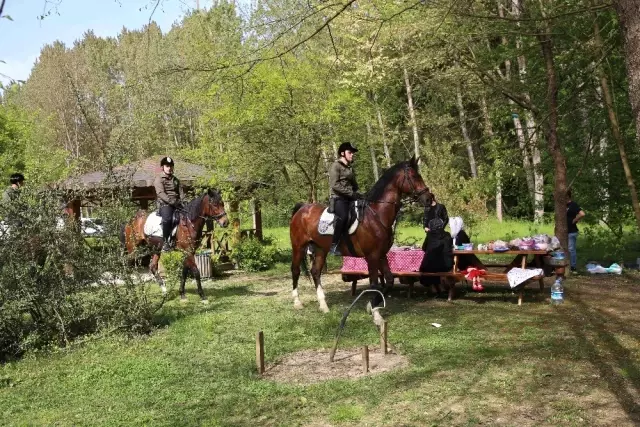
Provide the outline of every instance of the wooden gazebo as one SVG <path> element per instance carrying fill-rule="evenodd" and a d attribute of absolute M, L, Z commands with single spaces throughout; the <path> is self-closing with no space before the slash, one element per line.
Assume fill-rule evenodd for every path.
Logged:
<path fill-rule="evenodd" d="M 154 182 L 156 176 L 161 173 L 160 161 L 163 156 L 157 155 L 135 163 L 116 167 L 108 171 L 96 171 L 69 178 L 55 186 L 69 194 L 68 207 L 76 219 L 80 220 L 83 203 L 89 202 L 98 203 L 105 198 L 106 194 L 117 192 L 128 192 L 130 199 L 144 209 L 148 209 L 150 201 L 155 201 L 156 197 Z M 212 175 L 205 167 L 187 162 L 174 158 L 176 163 L 175 173 L 187 193 L 195 191 L 199 182 L 206 182 Z M 253 228 L 246 231 L 262 239 L 262 219 L 259 201 L 254 200 L 253 207 Z M 240 234 L 238 213 L 239 200 L 232 199 L 227 201 L 227 208 L 231 217 L 235 215 L 234 228 Z"/>

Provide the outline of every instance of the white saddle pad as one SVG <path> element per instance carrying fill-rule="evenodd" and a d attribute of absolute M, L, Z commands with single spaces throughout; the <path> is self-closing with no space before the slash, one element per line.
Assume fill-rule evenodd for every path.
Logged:
<path fill-rule="evenodd" d="M 162 227 L 161 223 L 162 219 L 160 215 L 156 212 L 151 212 L 147 217 L 144 227 L 144 234 L 147 236 L 153 236 L 162 238 L 163 236 Z M 172 232 L 173 237 L 176 233 L 177 227 L 175 227 Z"/>
<path fill-rule="evenodd" d="M 323 211 L 318 224 L 318 232 L 322 235 L 334 235 L 334 222 L 335 214 L 329 213 L 328 208 Z M 349 235 L 354 234 L 358 226 L 359 222 L 357 218 L 356 219 L 349 229 Z"/>

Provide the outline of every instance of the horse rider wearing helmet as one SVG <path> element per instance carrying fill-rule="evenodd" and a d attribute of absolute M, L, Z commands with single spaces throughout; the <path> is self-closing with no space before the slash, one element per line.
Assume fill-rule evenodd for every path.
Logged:
<path fill-rule="evenodd" d="M 162 169 L 162 173 L 156 177 L 154 183 L 160 215 L 162 219 L 163 243 L 162 251 L 167 251 L 171 250 L 171 234 L 173 226 L 173 216 L 176 208 L 181 208 L 184 197 L 184 192 L 179 180 L 173 173 L 174 167 L 174 160 L 170 157 L 163 157 L 160 163 Z"/>
<path fill-rule="evenodd" d="M 19 173 L 15 173 L 10 176 L 10 185 L 4 192 L 2 197 L 3 203 L 7 204 L 16 199 L 20 194 L 21 188 L 25 180 L 23 174 Z"/>
<path fill-rule="evenodd" d="M 343 143 L 339 146 L 338 153 L 338 158 L 331 166 L 329 172 L 329 178 L 331 199 L 330 203 L 333 207 L 333 211 L 335 214 L 335 222 L 333 240 L 330 253 L 336 255 L 341 255 L 338 248 L 340 240 L 343 236 L 349 215 L 349 209 L 351 201 L 356 200 L 362 196 L 358 192 L 358 187 L 352 165 L 354 159 L 354 155 L 358 150 L 349 143 Z"/>

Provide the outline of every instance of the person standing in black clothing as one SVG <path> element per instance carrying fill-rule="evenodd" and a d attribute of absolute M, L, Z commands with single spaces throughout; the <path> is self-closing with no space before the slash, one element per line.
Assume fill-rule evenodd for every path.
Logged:
<path fill-rule="evenodd" d="M 432 201 L 430 206 L 425 207 L 423 218 L 423 225 L 426 235 L 422 248 L 425 252 L 428 243 L 429 233 L 429 224 L 433 219 L 438 218 L 442 220 L 443 224 L 443 230 L 445 226 L 446 227 L 449 221 L 448 213 L 446 207 L 436 201 L 435 195 L 432 196 Z"/>
<path fill-rule="evenodd" d="M 577 261 L 577 254 L 576 245 L 579 232 L 577 224 L 586 214 L 575 201 L 572 200 L 572 193 L 570 188 L 567 192 L 567 216 L 568 238 L 571 272 L 574 273 L 578 270 L 576 269 Z"/>
<path fill-rule="evenodd" d="M 453 240 L 450 234 L 444 231 L 444 222 L 439 218 L 434 218 L 428 222 L 428 234 L 427 238 L 428 242 L 425 249 L 425 254 L 420 267 L 420 272 L 448 272 L 452 270 L 453 266 Z M 421 276 L 420 283 L 426 286 L 432 285 L 437 295 L 440 291 L 439 286 L 441 282 L 441 278 L 437 276 Z"/>

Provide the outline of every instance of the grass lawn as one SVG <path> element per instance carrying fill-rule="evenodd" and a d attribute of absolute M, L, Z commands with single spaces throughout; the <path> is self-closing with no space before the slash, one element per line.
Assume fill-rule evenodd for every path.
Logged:
<path fill-rule="evenodd" d="M 384 314 L 389 323 L 389 342 L 410 360 L 408 368 L 353 380 L 333 380 L 311 385 L 282 384 L 258 378 L 255 367 L 255 332 L 264 330 L 267 365 L 296 350 L 330 348 L 343 310 L 351 303 L 350 286 L 335 275 L 325 277 L 330 314 L 319 313 L 313 288 L 306 280 L 301 283 L 301 298 L 307 307 L 297 312 L 292 306 L 289 275 L 276 272 L 251 275 L 239 273 L 204 283 L 211 305 L 199 305 L 193 282 L 188 285 L 189 301 L 186 305 L 172 299 L 158 315 L 159 328 L 149 336 L 132 339 L 113 337 L 96 340 L 48 354 L 33 354 L 20 361 L 0 366 L 0 425 L 25 425 L 282 426 L 379 425 L 397 426 L 482 425 L 527 426 L 590 425 L 631 426 L 640 424 L 640 328 L 637 317 L 640 294 L 639 276 L 632 273 L 617 277 L 572 277 L 567 281 L 565 305 L 551 308 L 547 295 L 529 289 L 522 307 L 517 306 L 515 297 L 503 287 L 490 288 L 485 294 L 463 293 L 452 303 L 431 299 L 419 291 L 410 301 L 403 294 L 404 287 L 398 285 Z M 350 316 L 340 343 L 342 349 L 378 344 L 378 335 L 361 302 Z M 431 326 L 432 321 L 442 324 L 441 329 Z"/>

